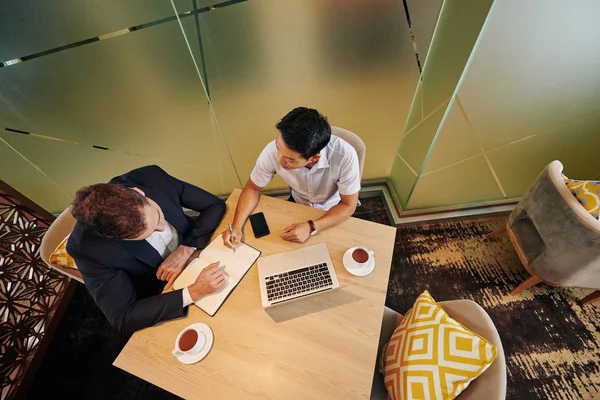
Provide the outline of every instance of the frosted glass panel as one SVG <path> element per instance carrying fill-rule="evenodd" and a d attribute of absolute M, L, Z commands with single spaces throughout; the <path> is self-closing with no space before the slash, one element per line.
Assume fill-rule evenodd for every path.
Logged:
<path fill-rule="evenodd" d="M 447 117 L 436 140 L 431 153 L 426 162 L 423 172 L 424 174 L 429 172 L 477 155 L 481 152 L 479 148 L 477 139 L 467 123 L 456 103 L 454 103 L 450 109 Z"/>
<path fill-rule="evenodd" d="M 28 162 L 8 145 L 0 140 L 0 179 L 7 183 L 48 211 L 53 212 L 61 212 L 71 201 L 71 196 L 58 185 Z"/>
<path fill-rule="evenodd" d="M 429 114 L 454 93 L 456 86 L 461 75 L 492 4 L 494 0 L 445 0 L 442 9 L 437 26 L 422 73 L 423 87 L 423 110 L 425 115 Z"/>
<path fill-rule="evenodd" d="M 403 138 L 398 153 L 410 166 L 414 170 L 418 173 L 422 166 L 429 150 L 432 145 L 433 140 L 446 110 L 444 106 L 429 118 L 425 120 L 410 133 Z"/>
<path fill-rule="evenodd" d="M 404 208 L 408 199 L 413 185 L 416 179 L 416 174 L 398 157 L 396 157 L 390 176 L 390 180 L 395 193 L 402 207 Z"/>
<path fill-rule="evenodd" d="M 44 0 L 3 1 L 0 19 L 0 62 L 29 55 L 135 26 L 173 16 L 173 9 L 170 0 L 129 0 L 125 1 L 111 0 L 61 0 L 60 3 Z M 174 0 L 182 8 L 191 9 L 192 2 L 188 0 Z M 215 3 L 215 1 L 198 0 L 198 4 L 204 6 Z"/>
<path fill-rule="evenodd" d="M 434 31 L 443 2 L 443 0 L 406 0 L 417 47 L 419 54 L 421 63 L 425 62 Z"/>
<path fill-rule="evenodd" d="M 600 148 L 600 113 L 592 117 L 586 118 L 545 133 L 523 140 L 488 153 L 489 158 L 508 197 L 519 197 L 523 195 L 546 165 L 556 159 L 564 163 L 564 174 L 574 179 L 597 179 L 600 174 L 600 158 L 597 153 Z"/>
<path fill-rule="evenodd" d="M 503 199 L 503 195 L 498 187 L 483 155 L 428 175 L 421 176 L 416 185 L 407 207 L 410 210 L 476 203 Z"/>
<path fill-rule="evenodd" d="M 243 181 L 248 177 L 261 150 L 277 134 L 275 123 L 295 106 L 310 106 L 328 116 L 331 124 L 349 129 L 363 138 L 368 148 L 364 179 L 379 178 L 389 175 L 418 79 L 418 71 L 401 2 L 386 0 L 375 3 L 362 1 L 330 1 L 305 0 L 275 1 L 254 0 L 200 15 L 201 36 L 205 52 L 209 88 L 218 119 L 229 144 Z M 277 181 L 271 187 L 282 186 L 282 181 Z M 188 39 L 193 30 L 188 25 Z"/>
<path fill-rule="evenodd" d="M 144 164 L 176 161 L 180 165 L 188 165 L 193 169 L 202 171 L 204 185 L 219 193 L 228 193 L 239 184 L 221 138 L 215 129 L 206 99 L 177 21 L 164 24 L 21 63 L 0 70 L 0 88 L 6 108 L 0 111 L 0 119 L 8 127 L 79 142 L 82 149 L 99 146 L 145 159 Z M 183 21 L 186 26 L 195 26 L 192 17 Z M 118 166 L 118 171 L 124 171 L 128 163 Z M 216 186 L 215 181 L 223 182 Z"/>
<path fill-rule="evenodd" d="M 202 168 L 196 168 L 170 160 L 153 160 L 133 155 L 98 149 L 62 142 L 3 132 L 0 136 L 73 195 L 80 187 L 91 184 L 105 182 L 116 176 L 145 165 L 155 164 L 160 166 L 175 177 L 201 187 L 216 194 L 222 194 L 220 190 L 222 185 L 218 173 L 212 172 Z"/>
<path fill-rule="evenodd" d="M 415 95 L 406 124 L 404 131 L 404 133 L 408 133 L 424 118 L 422 105 L 423 101 L 422 94 L 422 86 L 423 85 L 419 84 L 416 91 Z"/>
<path fill-rule="evenodd" d="M 536 0 L 530 1 L 507 0 L 498 1 L 466 77 L 460 89 L 460 97 L 476 131 L 482 135 L 485 148 L 492 149 L 590 113 L 600 111 L 600 52 L 597 47 L 600 42 L 600 26 L 598 22 L 600 3 L 595 0 L 583 0 L 575 3 L 559 0 Z"/>

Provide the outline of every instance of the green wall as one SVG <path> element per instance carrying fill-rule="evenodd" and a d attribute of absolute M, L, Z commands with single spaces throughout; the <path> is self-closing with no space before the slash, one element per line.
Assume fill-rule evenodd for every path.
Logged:
<path fill-rule="evenodd" d="M 412 193 L 426 163 L 427 157 L 446 112 L 457 85 L 492 4 L 494 0 L 445 0 L 440 13 L 418 87 L 390 175 L 390 179 L 402 206 L 407 209 Z M 414 34 L 418 38 L 419 30 Z"/>
<path fill-rule="evenodd" d="M 409 134 L 403 138 L 390 176 L 404 209 L 412 210 L 481 203 L 521 197 L 546 164 L 557 158 L 564 164 L 566 176 L 581 179 L 594 179 L 600 172 L 600 158 L 597 151 L 600 147 L 600 53 L 595 50 L 600 40 L 600 30 L 594 16 L 600 14 L 600 4 L 593 1 L 565 2 L 557 0 L 540 0 L 525 2 L 506 0 L 495 2 L 476 46 L 458 84 L 453 74 L 455 97 L 450 98 L 449 108 L 433 113 L 417 129 L 413 113 L 420 107 L 413 106 L 407 127 Z M 449 13 L 451 1 L 446 0 L 439 25 L 472 27 L 471 34 L 476 35 L 474 20 L 466 21 L 465 14 Z M 437 31 L 432 47 L 436 47 L 453 36 L 449 34 L 438 41 Z M 441 69 L 452 55 L 446 52 L 446 58 L 437 59 Z M 451 91 L 448 80 L 436 87 Z M 419 166 L 420 156 L 427 147 L 428 153 Z M 465 61 L 466 51 L 454 53 Z M 426 89 L 427 75 L 423 74 L 422 86 Z M 438 102 L 444 102 L 444 96 L 436 93 Z M 413 134 L 422 135 L 421 139 L 411 138 Z M 469 37 L 468 43 L 474 43 L 474 37 Z M 424 99 L 428 90 L 422 90 Z"/>

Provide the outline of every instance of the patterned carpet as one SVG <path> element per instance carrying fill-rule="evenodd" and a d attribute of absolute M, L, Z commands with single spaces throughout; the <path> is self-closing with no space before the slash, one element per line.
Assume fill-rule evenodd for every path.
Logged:
<path fill-rule="evenodd" d="M 486 309 L 499 331 L 507 358 L 508 400 L 558 399 L 563 400 L 578 399 L 593 400 L 600 399 L 600 302 L 582 308 L 576 301 L 588 294 L 589 290 L 557 288 L 540 284 L 514 298 L 508 295 L 511 290 L 529 276 L 520 262 L 507 236 L 503 235 L 488 241 L 483 240 L 482 236 L 506 221 L 503 217 L 457 220 L 402 226 L 398 230 L 386 305 L 399 312 L 406 312 L 420 293 L 427 289 L 437 301 L 463 298 L 472 299 Z"/>

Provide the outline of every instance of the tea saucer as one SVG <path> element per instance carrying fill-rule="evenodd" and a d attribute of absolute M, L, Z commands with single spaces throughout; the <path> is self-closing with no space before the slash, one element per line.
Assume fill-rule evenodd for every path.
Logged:
<path fill-rule="evenodd" d="M 205 336 L 205 341 L 204 345 L 197 353 L 193 354 L 184 354 L 176 358 L 184 364 L 193 364 L 198 362 L 202 360 L 209 352 L 212 347 L 213 343 L 213 334 L 211 329 L 206 324 L 202 323 L 196 323 L 189 326 L 184 329 L 194 329 Z"/>
<path fill-rule="evenodd" d="M 343 263 L 346 270 L 350 273 L 356 276 L 365 276 L 369 274 L 374 270 L 375 264 L 375 260 L 373 257 L 366 265 L 359 267 L 353 265 L 354 260 L 352 258 L 352 253 L 355 248 L 349 248 L 345 253 L 343 257 Z"/>

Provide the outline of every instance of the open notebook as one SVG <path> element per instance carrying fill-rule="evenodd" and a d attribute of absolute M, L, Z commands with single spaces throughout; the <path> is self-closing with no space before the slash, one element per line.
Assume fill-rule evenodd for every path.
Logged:
<path fill-rule="evenodd" d="M 230 294 L 261 254 L 258 250 L 244 243 L 239 244 L 235 252 L 223 244 L 223 240 L 219 236 L 208 245 L 201 253 L 199 258 L 190 263 L 176 280 L 173 285 L 174 289 L 180 289 L 188 286 L 194 283 L 201 271 L 210 264 L 220 260 L 220 266 L 224 266 L 224 271 L 228 277 L 228 284 L 217 292 L 206 296 L 195 302 L 194 304 L 211 316 L 215 314 Z"/>

